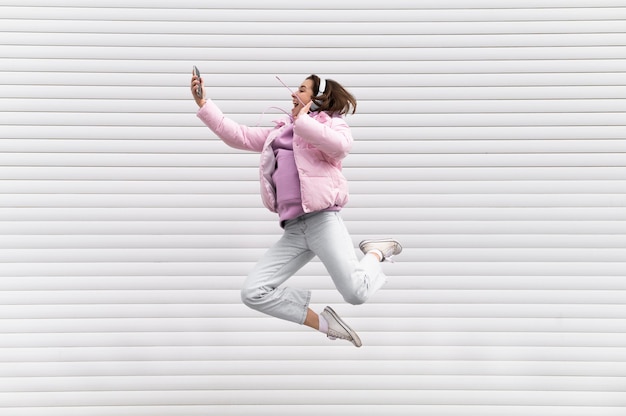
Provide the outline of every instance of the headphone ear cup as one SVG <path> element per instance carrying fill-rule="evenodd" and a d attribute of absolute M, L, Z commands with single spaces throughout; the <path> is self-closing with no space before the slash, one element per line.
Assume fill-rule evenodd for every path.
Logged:
<path fill-rule="evenodd" d="M 310 111 L 317 111 L 319 109 L 319 105 L 317 103 L 317 98 L 314 98 L 312 101 L 311 108 L 310 106 Z"/>

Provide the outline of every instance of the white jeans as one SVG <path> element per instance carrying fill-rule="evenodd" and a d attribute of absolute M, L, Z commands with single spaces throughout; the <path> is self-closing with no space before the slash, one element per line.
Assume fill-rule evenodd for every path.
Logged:
<path fill-rule="evenodd" d="M 317 255 L 325 266 L 337 289 L 346 301 L 351 304 L 362 304 L 386 283 L 387 279 L 382 270 L 380 263 L 374 255 L 367 255 L 358 260 L 349 234 L 339 212 L 316 212 L 286 222 L 283 235 L 279 241 L 267 251 L 263 258 L 257 263 L 246 279 L 241 292 L 242 301 L 251 308 L 278 318 L 302 324 L 305 320 L 311 295 L 309 290 L 287 287 L 280 287 L 283 283 Z"/>

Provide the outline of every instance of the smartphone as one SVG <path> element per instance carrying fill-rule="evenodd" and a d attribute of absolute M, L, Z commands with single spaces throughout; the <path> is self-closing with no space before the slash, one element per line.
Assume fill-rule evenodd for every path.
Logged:
<path fill-rule="evenodd" d="M 196 95 L 200 98 L 204 97 L 203 96 L 203 93 L 201 83 L 196 90 Z M 193 69 L 193 74 L 198 77 L 199 81 L 201 76 L 200 73 L 200 72 L 196 66 L 194 64 Z"/>

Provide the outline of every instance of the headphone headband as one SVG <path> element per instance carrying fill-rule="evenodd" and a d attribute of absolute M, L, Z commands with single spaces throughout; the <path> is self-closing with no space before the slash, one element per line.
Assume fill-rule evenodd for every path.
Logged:
<path fill-rule="evenodd" d="M 320 84 L 319 88 L 318 95 L 320 95 L 325 92 L 326 86 L 326 81 L 324 79 L 320 78 Z"/>

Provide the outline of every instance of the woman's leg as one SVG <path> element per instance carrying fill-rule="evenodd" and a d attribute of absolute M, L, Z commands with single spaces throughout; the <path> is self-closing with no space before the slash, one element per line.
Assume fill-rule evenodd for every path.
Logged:
<path fill-rule="evenodd" d="M 386 283 L 387 278 L 382 269 L 379 257 L 374 253 L 366 254 L 361 260 L 357 259 L 353 243 L 339 212 L 324 212 L 304 220 L 307 225 L 306 234 L 308 246 L 320 259 L 327 269 L 337 289 L 348 303 L 355 304 L 362 304 L 367 300 Z"/>
<path fill-rule="evenodd" d="M 255 266 L 248 276 L 241 291 L 242 302 L 251 308 L 272 316 L 301 324 L 305 323 L 309 314 L 310 291 L 301 289 L 280 286 L 314 257 L 314 253 L 308 249 L 304 236 L 297 222 L 293 222 L 286 225 L 284 234 L 278 242 L 268 250 Z"/>
<path fill-rule="evenodd" d="M 386 282 L 386 277 L 382 272 L 379 258 L 373 253 L 366 254 L 362 260 L 358 261 L 349 235 L 338 213 L 329 212 L 308 215 L 302 218 L 288 223 L 283 236 L 265 255 L 257 264 L 247 278 L 242 289 L 242 300 L 248 306 L 261 312 L 283 319 L 302 324 L 323 332 L 331 339 L 340 338 L 351 342 L 360 348 L 361 342 L 357 334 L 329 306 L 319 315 L 309 308 L 310 290 L 278 287 L 313 258 L 317 254 L 326 266 L 337 288 L 347 301 L 354 304 L 363 303 Z"/>

